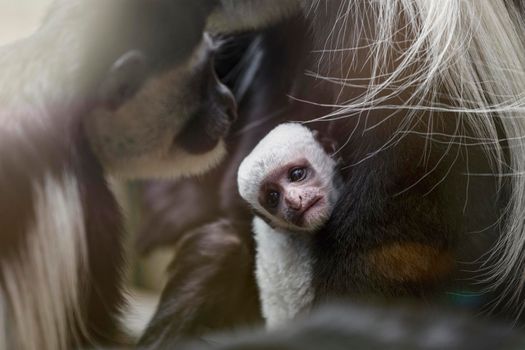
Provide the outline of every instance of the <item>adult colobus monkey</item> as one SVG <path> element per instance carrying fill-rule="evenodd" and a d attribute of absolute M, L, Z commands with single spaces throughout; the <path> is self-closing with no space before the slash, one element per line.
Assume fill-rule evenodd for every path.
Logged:
<path fill-rule="evenodd" d="M 0 349 L 70 349 L 79 345 L 112 343 L 118 338 L 116 321 L 122 301 L 120 287 L 123 258 L 120 243 L 122 228 L 119 210 L 105 180 L 105 174 L 127 177 L 170 177 L 201 172 L 218 163 L 225 153 L 223 139 L 235 115 L 235 104 L 229 90 L 219 82 L 214 72 L 212 43 L 203 33 L 205 21 L 215 2 L 206 1 L 136 0 L 93 1 L 56 1 L 40 29 L 32 36 L 0 49 L 0 296 Z"/>
<path fill-rule="evenodd" d="M 513 318 L 520 313 L 524 263 L 525 159 L 525 98 L 525 26 L 521 4 L 515 1 L 441 0 L 416 1 L 398 0 L 322 0 L 302 3 L 301 9 L 278 25 L 257 33 L 242 64 L 251 63 L 236 81 L 241 87 L 247 75 L 255 78 L 241 105 L 241 118 L 229 142 L 234 147 L 226 165 L 206 181 L 218 192 L 196 189 L 189 195 L 194 203 L 206 202 L 201 213 L 185 220 L 174 220 L 179 197 L 171 208 L 169 200 L 158 201 L 159 194 L 149 197 L 160 185 L 147 188 L 150 224 L 143 232 L 158 232 L 162 240 L 178 243 L 179 250 L 170 270 L 171 278 L 158 310 L 144 337 L 144 342 L 170 342 L 169 336 L 201 334 L 212 328 L 223 328 L 258 320 L 253 274 L 253 244 L 249 224 L 251 216 L 235 191 L 235 173 L 240 162 L 271 128 L 284 120 L 318 121 L 310 125 L 340 142 L 344 184 L 338 204 L 326 227 L 316 234 L 312 252 L 315 304 L 329 297 L 359 295 L 414 296 L 457 303 L 457 295 L 464 296 L 475 311 L 495 307 Z M 238 313 L 231 312 L 237 299 L 245 303 Z M 217 205 L 207 203 L 215 196 Z"/>

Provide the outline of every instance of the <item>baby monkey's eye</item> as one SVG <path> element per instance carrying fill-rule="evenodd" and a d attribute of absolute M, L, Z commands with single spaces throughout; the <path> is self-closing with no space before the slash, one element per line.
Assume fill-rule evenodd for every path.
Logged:
<path fill-rule="evenodd" d="M 307 171 L 306 168 L 301 168 L 297 167 L 299 168 L 294 168 L 290 171 L 289 176 L 289 180 L 292 182 L 298 182 L 304 180 L 304 179 L 306 176 Z"/>
<path fill-rule="evenodd" d="M 266 201 L 269 207 L 274 208 L 278 206 L 280 198 L 280 193 L 276 191 L 272 190 L 267 193 L 267 196 Z"/>

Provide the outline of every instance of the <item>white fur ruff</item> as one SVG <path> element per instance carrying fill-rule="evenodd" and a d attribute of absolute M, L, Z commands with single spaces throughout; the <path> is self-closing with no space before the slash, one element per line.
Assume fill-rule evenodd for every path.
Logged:
<path fill-rule="evenodd" d="M 273 229 L 260 218 L 254 217 L 253 228 L 257 245 L 256 262 L 256 276 L 260 294 L 262 312 L 268 328 L 275 328 L 293 319 L 300 314 L 308 311 L 313 300 L 314 294 L 311 286 L 312 276 L 312 270 L 309 246 L 311 235 L 305 234 L 294 234 L 278 229 Z"/>

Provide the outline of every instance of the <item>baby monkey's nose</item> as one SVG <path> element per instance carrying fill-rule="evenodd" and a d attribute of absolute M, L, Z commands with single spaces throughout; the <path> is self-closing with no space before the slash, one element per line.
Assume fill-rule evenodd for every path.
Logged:
<path fill-rule="evenodd" d="M 296 210 L 301 210 L 302 206 L 302 197 L 300 191 L 290 190 L 286 192 L 285 197 L 285 202 L 287 206 L 291 209 Z"/>

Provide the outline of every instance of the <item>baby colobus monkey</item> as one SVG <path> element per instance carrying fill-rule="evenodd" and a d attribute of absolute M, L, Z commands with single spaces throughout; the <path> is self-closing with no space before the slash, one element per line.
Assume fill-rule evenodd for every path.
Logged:
<path fill-rule="evenodd" d="M 311 286 L 311 268 L 310 245 L 312 234 L 326 222 L 334 207 L 338 194 L 336 162 L 327 152 L 316 138 L 316 134 L 304 126 L 294 123 L 280 124 L 268 134 L 241 163 L 238 172 L 238 186 L 241 197 L 251 205 L 256 214 L 253 225 L 257 247 L 256 260 L 256 276 L 259 289 L 263 315 L 269 328 L 273 328 L 308 310 L 314 296 Z"/>

